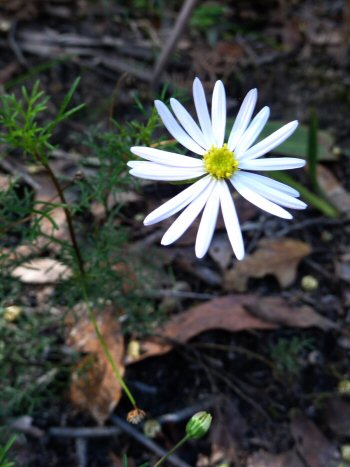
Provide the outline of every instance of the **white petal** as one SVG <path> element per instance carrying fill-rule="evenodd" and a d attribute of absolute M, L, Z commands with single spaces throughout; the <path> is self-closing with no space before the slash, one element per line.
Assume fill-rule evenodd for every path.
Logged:
<path fill-rule="evenodd" d="M 169 110 L 163 102 L 156 100 L 155 105 L 160 116 L 165 126 L 168 130 L 171 135 L 181 144 L 188 149 L 193 152 L 200 155 L 204 155 L 206 151 L 201 147 L 182 129 L 173 116 Z"/>
<path fill-rule="evenodd" d="M 241 106 L 235 121 L 232 128 L 228 141 L 228 145 L 229 149 L 233 151 L 236 147 L 239 140 L 246 129 L 249 123 L 256 104 L 257 98 L 257 89 L 251 89 L 246 96 Z"/>
<path fill-rule="evenodd" d="M 151 162 L 135 161 L 131 161 L 127 164 L 132 167 L 130 174 L 135 176 L 141 178 L 152 180 L 175 181 L 188 180 L 199 177 L 205 173 L 205 169 L 199 168 L 174 168 L 156 164 Z"/>
<path fill-rule="evenodd" d="M 161 241 L 161 245 L 168 245 L 176 241 L 189 227 L 200 213 L 208 199 L 211 194 L 215 184 L 215 180 L 211 180 L 211 182 L 192 202 L 179 216 L 165 233 Z"/>
<path fill-rule="evenodd" d="M 238 260 L 242 260 L 244 257 L 244 245 L 241 231 L 239 222 L 233 200 L 231 194 L 225 181 L 221 181 L 218 186 L 219 190 L 221 208 L 224 221 L 229 239 L 234 253 Z"/>
<path fill-rule="evenodd" d="M 170 152 L 149 147 L 132 147 L 130 150 L 132 153 L 146 160 L 164 165 L 175 167 L 203 167 L 203 160 Z"/>
<path fill-rule="evenodd" d="M 214 232 L 217 220 L 219 209 L 220 200 L 218 187 L 214 187 L 214 189 L 205 206 L 204 210 L 199 227 L 196 239 L 195 249 L 195 253 L 197 258 L 201 258 L 206 254 L 212 239 Z"/>
<path fill-rule="evenodd" d="M 296 129 L 298 125 L 298 121 L 292 121 L 270 135 L 249 149 L 244 155 L 242 160 L 248 160 L 257 158 L 269 152 L 284 142 L 288 138 L 289 138 Z"/>
<path fill-rule="evenodd" d="M 256 159 L 250 160 L 245 160 L 245 156 L 244 159 L 239 162 L 239 167 L 240 169 L 264 171 L 265 170 L 281 170 L 294 169 L 303 167 L 306 163 L 306 161 L 301 159 L 295 158 L 284 157 L 272 158 Z"/>
<path fill-rule="evenodd" d="M 144 225 L 151 225 L 161 221 L 175 214 L 184 208 L 196 198 L 209 184 L 212 179 L 210 176 L 207 176 L 194 183 L 171 199 L 160 206 L 149 214 L 144 220 Z"/>
<path fill-rule="evenodd" d="M 250 178 L 248 173 L 240 172 L 235 175 L 236 182 L 237 179 L 247 187 L 254 191 L 265 198 L 280 205 L 288 208 L 297 209 L 304 209 L 308 206 L 304 202 L 277 189 L 268 186 Z"/>
<path fill-rule="evenodd" d="M 230 181 L 237 191 L 246 199 L 253 204 L 262 209 L 270 213 L 279 217 L 287 219 L 291 219 L 292 215 L 288 212 L 279 206 L 266 199 L 255 192 L 249 188 L 244 183 L 240 181 L 238 177 L 233 177 Z"/>
<path fill-rule="evenodd" d="M 210 145 L 208 145 L 204 136 L 202 132 L 192 117 L 182 105 L 180 102 L 173 98 L 171 98 L 170 101 L 171 106 L 176 117 L 180 123 L 183 127 L 196 143 L 197 143 L 206 150 L 210 149 Z"/>
<path fill-rule="evenodd" d="M 242 157 L 245 152 L 254 142 L 260 134 L 266 123 L 270 115 L 270 111 L 269 107 L 264 107 L 254 118 L 251 122 L 249 126 L 242 136 L 237 145 L 235 150 L 235 154 L 238 159 Z"/>
<path fill-rule="evenodd" d="M 249 172 L 243 172 L 243 171 L 239 173 L 244 173 L 246 177 L 250 179 L 254 182 L 255 181 L 268 187 L 270 187 L 278 190 L 290 195 L 294 197 L 299 197 L 300 193 L 296 190 L 288 185 L 285 184 L 278 181 L 265 176 Z"/>
<path fill-rule="evenodd" d="M 212 119 L 212 125 L 215 139 L 217 147 L 222 147 L 224 140 L 225 136 L 226 120 L 226 100 L 225 89 L 223 84 L 219 79 L 215 84 L 213 92 L 212 101 L 212 113 L 211 111 Z"/>
<path fill-rule="evenodd" d="M 199 79 L 195 78 L 193 85 L 193 93 L 194 101 L 199 122 L 203 133 L 207 143 L 207 147 L 211 148 L 210 147 L 215 144 L 215 139 L 213 133 L 212 127 L 205 95 L 203 87 Z"/>

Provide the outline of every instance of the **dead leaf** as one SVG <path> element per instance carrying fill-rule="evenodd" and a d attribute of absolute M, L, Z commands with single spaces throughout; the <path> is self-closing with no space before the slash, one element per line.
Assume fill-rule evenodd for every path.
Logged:
<path fill-rule="evenodd" d="M 72 270 L 66 265 L 52 258 L 35 258 L 15 268 L 11 273 L 12 277 L 17 278 L 23 283 L 32 284 L 42 284 L 55 283 L 61 280 L 66 280 L 72 276 Z"/>
<path fill-rule="evenodd" d="M 267 275 L 274 275 L 282 288 L 290 286 L 295 280 L 299 263 L 303 258 L 311 253 L 311 247 L 306 243 L 299 240 L 288 238 L 280 239 L 264 239 L 259 242 L 257 250 L 251 255 L 246 257 L 243 261 L 235 263 L 234 267 L 226 272 L 224 279 L 224 288 L 229 291 L 234 290 L 240 292 L 244 292 L 247 287 L 248 278 L 261 278 Z"/>
<path fill-rule="evenodd" d="M 323 330 L 335 329 L 338 327 L 337 324 L 318 314 L 314 309 L 309 306 L 305 305 L 298 307 L 291 307 L 283 297 L 264 297 L 252 304 L 248 304 L 247 307 L 253 315 L 268 322 L 280 325 L 303 328 L 313 327 L 317 327 Z"/>
<path fill-rule="evenodd" d="M 308 467 L 338 467 L 340 459 L 339 453 L 335 445 L 328 440 L 312 421 L 300 412 L 296 412 L 292 417 L 291 422 L 291 433 L 295 441 L 297 451 Z"/>
<path fill-rule="evenodd" d="M 337 325 L 316 313 L 312 308 L 307 306 L 297 307 L 289 305 L 287 301 L 281 297 L 262 297 L 251 295 L 228 295 L 196 306 L 184 312 L 175 315 L 163 326 L 155 330 L 155 336 L 151 336 L 141 342 L 141 353 L 137 356 L 128 355 L 127 363 L 133 363 L 152 356 L 161 355 L 170 351 L 175 343 L 185 343 L 190 339 L 205 331 L 213 329 L 222 329 L 227 331 L 236 332 L 253 329 L 264 330 L 274 329 L 282 325 L 303 328 L 315 326 L 324 329 L 334 329 Z"/>
<path fill-rule="evenodd" d="M 325 420 L 332 432 L 339 436 L 344 437 L 350 437 L 350 402 L 343 400 L 339 398 L 333 398 L 327 401 L 325 409 Z"/>
<path fill-rule="evenodd" d="M 248 458 L 247 463 L 247 467 L 305 467 L 304 462 L 300 458 L 295 450 L 292 450 L 278 454 L 273 454 L 262 451 L 255 453 Z"/>
<path fill-rule="evenodd" d="M 325 192 L 329 199 L 339 211 L 347 216 L 350 216 L 350 195 L 332 173 L 324 166 L 318 163 L 317 170 L 317 176 L 318 182 L 322 190 Z"/>
<path fill-rule="evenodd" d="M 101 426 L 119 402 L 122 394 L 122 389 L 118 380 L 113 370 L 91 322 L 87 317 L 83 317 L 78 322 L 70 331 L 67 343 L 69 346 L 73 346 L 76 350 L 87 354 L 78 364 L 71 375 L 70 399 L 79 409 L 88 411 Z M 124 338 L 120 331 L 120 326 L 115 316 L 112 312 L 104 312 L 104 314 L 98 317 L 98 325 L 103 336 L 121 374 L 124 375 Z"/>
<path fill-rule="evenodd" d="M 209 253 L 213 260 L 217 263 L 221 270 L 226 270 L 232 260 L 232 250 L 227 234 L 222 233 L 215 236 L 212 241 L 211 245 L 209 249 Z"/>
<path fill-rule="evenodd" d="M 275 324 L 265 322 L 249 313 L 245 307 L 246 305 L 256 303 L 257 297 L 246 295 L 228 295 L 196 306 L 184 312 L 175 315 L 163 326 L 155 330 L 155 334 L 162 337 L 152 336 L 148 338 L 141 343 L 141 354 L 138 360 L 132 360 L 131 355 L 126 363 L 132 363 L 156 355 L 161 355 L 170 351 L 173 346 L 172 341 L 179 343 L 186 343 L 188 340 L 202 332 L 212 329 L 222 329 L 228 331 L 236 332 L 248 329 L 273 329 L 277 327 Z"/>

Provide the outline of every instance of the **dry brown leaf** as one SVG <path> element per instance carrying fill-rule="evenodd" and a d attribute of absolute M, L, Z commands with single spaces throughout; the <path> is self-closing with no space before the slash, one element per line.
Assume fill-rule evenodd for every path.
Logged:
<path fill-rule="evenodd" d="M 262 451 L 253 454 L 248 458 L 247 463 L 247 467 L 305 467 L 304 462 L 300 458 L 295 450 L 291 450 L 286 452 L 278 454 L 273 454 Z"/>
<path fill-rule="evenodd" d="M 317 179 L 320 186 L 324 192 L 325 192 L 329 199 L 339 211 L 347 216 L 350 216 L 350 195 L 332 173 L 324 166 L 318 163 L 317 170 Z"/>
<path fill-rule="evenodd" d="M 224 278 L 224 286 L 226 290 L 234 290 L 240 292 L 246 291 L 248 278 L 261 278 L 267 275 L 274 275 L 278 281 L 281 287 L 288 287 L 295 281 L 298 265 L 303 258 L 311 253 L 311 247 L 307 243 L 297 240 L 289 238 L 283 238 L 281 239 L 264 239 L 259 242 L 259 247 L 252 255 L 248 256 L 241 262 L 236 262 L 233 268 L 227 271 Z"/>
<path fill-rule="evenodd" d="M 154 337 L 150 337 L 141 343 L 141 354 L 138 360 L 129 358 L 128 363 L 141 360 L 148 357 L 163 354 L 171 350 L 173 346 L 171 341 L 182 343 L 186 342 L 193 337 L 201 333 L 210 329 L 222 329 L 228 331 L 240 331 L 248 329 L 273 329 L 277 327 L 275 324 L 268 323 L 254 316 L 247 311 L 245 305 L 256 303 L 257 297 L 246 295 L 227 295 L 229 296 L 218 298 L 194 307 L 186 311 L 173 316 L 166 324 L 155 331 L 162 338 Z"/>
<path fill-rule="evenodd" d="M 84 316 L 71 330 L 66 343 L 79 351 L 87 354 L 78 364 L 72 374 L 70 392 L 70 399 L 79 409 L 88 411 L 101 426 L 119 402 L 122 394 L 122 389 L 102 346 L 89 319 Z M 120 326 L 115 316 L 112 312 L 106 312 L 98 318 L 98 324 L 101 332 L 121 374 L 124 375 L 124 339 L 120 331 Z"/>
<path fill-rule="evenodd" d="M 228 295 L 205 303 L 173 316 L 165 325 L 155 330 L 156 336 L 149 337 L 141 343 L 141 353 L 134 356 L 130 354 L 127 358 L 127 363 L 132 363 L 152 356 L 161 355 L 170 351 L 173 347 L 173 343 L 185 343 L 190 339 L 205 331 L 213 329 L 222 329 L 227 331 L 236 332 L 252 329 L 265 330 L 274 329 L 282 325 L 303 328 L 315 326 L 324 329 L 337 328 L 336 324 L 317 314 L 312 308 L 307 306 L 297 307 L 289 305 L 287 301 L 281 297 L 262 297 L 251 295 Z"/>
<path fill-rule="evenodd" d="M 72 276 L 72 270 L 66 265 L 52 258 L 35 258 L 15 268 L 11 273 L 12 277 L 17 278 L 23 283 L 34 284 L 42 284 L 55 283 L 61 280 L 65 280 Z"/>
<path fill-rule="evenodd" d="M 297 450 L 299 454 L 304 461 L 307 467 L 338 467 L 340 459 L 339 453 L 334 444 L 329 441 L 311 420 L 301 413 L 297 412 L 292 416 L 291 425 L 291 433 L 295 441 Z"/>
<path fill-rule="evenodd" d="M 248 304 L 247 307 L 253 315 L 268 322 L 280 325 L 302 328 L 317 327 L 326 330 L 338 328 L 337 324 L 318 314 L 314 309 L 309 306 L 305 305 L 298 307 L 292 307 L 281 297 L 264 297 L 252 304 Z"/>

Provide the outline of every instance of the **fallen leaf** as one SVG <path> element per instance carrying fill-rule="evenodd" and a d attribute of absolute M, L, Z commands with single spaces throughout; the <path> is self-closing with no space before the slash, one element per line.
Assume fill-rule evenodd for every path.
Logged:
<path fill-rule="evenodd" d="M 344 437 L 350 437 L 350 402 L 343 400 L 339 398 L 332 398 L 327 401 L 324 412 L 325 420 L 326 423 L 332 431 L 334 433 L 339 436 Z"/>
<path fill-rule="evenodd" d="M 119 402 L 122 394 L 122 389 L 103 348 L 97 336 L 93 325 L 87 317 L 82 317 L 78 322 L 70 331 L 67 341 L 68 345 L 73 347 L 77 350 L 86 354 L 78 364 L 71 374 L 70 399 L 75 406 L 82 410 L 88 411 L 101 426 Z M 124 375 L 124 338 L 120 331 L 120 326 L 114 314 L 107 311 L 98 317 L 98 325 L 100 330 L 121 374 Z"/>
<path fill-rule="evenodd" d="M 216 263 L 217 263 L 221 270 L 226 270 L 232 260 L 232 249 L 228 238 L 226 232 L 224 235 L 223 233 L 215 236 L 212 241 L 211 245 L 209 249 L 209 254 Z"/>
<path fill-rule="evenodd" d="M 252 315 L 244 306 L 255 303 L 259 298 L 248 295 L 228 295 L 191 308 L 184 312 L 176 314 L 164 325 L 156 329 L 153 335 L 141 342 L 141 354 L 137 360 L 129 356 L 127 363 L 132 363 L 152 356 L 159 355 L 169 352 L 173 347 L 172 341 L 178 343 L 186 343 L 188 340 L 202 332 L 212 329 L 222 329 L 228 331 L 236 332 L 249 329 L 275 329 L 277 325 L 266 322 Z"/>
<path fill-rule="evenodd" d="M 263 297 L 241 294 L 243 295 L 230 295 L 212 300 L 175 315 L 164 325 L 156 329 L 153 336 L 144 339 L 141 343 L 140 355 L 128 355 L 126 363 L 133 363 L 152 356 L 161 355 L 170 351 L 176 343 L 185 343 L 190 339 L 205 331 L 215 329 L 222 329 L 227 331 L 236 332 L 253 329 L 258 330 L 266 330 L 275 329 L 282 325 L 287 326 L 304 328 L 316 326 L 324 330 L 337 328 L 338 326 L 315 312 L 310 306 L 291 306 L 283 297 Z"/>
<path fill-rule="evenodd" d="M 250 312 L 255 316 L 266 321 L 274 324 L 300 328 L 317 327 L 323 330 L 336 329 L 338 325 L 317 313 L 314 309 L 309 306 L 305 305 L 298 307 L 291 307 L 286 300 L 281 297 L 264 297 L 254 303 L 246 305 Z"/>
<path fill-rule="evenodd" d="M 282 288 L 290 286 L 295 280 L 299 263 L 303 258 L 311 253 L 311 247 L 306 243 L 299 240 L 288 238 L 280 239 L 264 239 L 259 242 L 258 248 L 253 254 L 248 256 L 242 262 L 236 262 L 233 268 L 227 271 L 224 277 L 224 288 L 229 291 L 234 290 L 240 292 L 246 291 L 248 278 L 261 278 L 267 275 L 274 275 Z"/>
<path fill-rule="evenodd" d="M 329 199 L 338 210 L 343 214 L 350 217 L 350 195 L 332 173 L 324 166 L 318 163 L 317 170 L 317 179 L 319 184 L 321 188 L 326 194 Z"/>
<path fill-rule="evenodd" d="M 72 275 L 72 270 L 66 265 L 52 258 L 35 258 L 18 266 L 11 273 L 12 277 L 19 279 L 21 282 L 31 284 L 44 284 L 53 283 L 70 278 Z"/>
<path fill-rule="evenodd" d="M 297 451 L 304 461 L 307 467 L 339 467 L 340 455 L 335 445 L 328 440 L 312 421 L 300 412 L 297 412 L 293 414 L 291 421 L 291 433 L 295 441 Z"/>
<path fill-rule="evenodd" d="M 277 454 L 268 453 L 263 451 L 256 452 L 248 458 L 247 463 L 247 467 L 305 467 L 304 462 L 300 458 L 294 449 L 283 453 Z"/>

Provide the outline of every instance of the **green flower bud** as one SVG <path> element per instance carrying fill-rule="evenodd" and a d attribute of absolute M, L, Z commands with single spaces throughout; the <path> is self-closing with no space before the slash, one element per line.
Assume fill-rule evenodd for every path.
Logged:
<path fill-rule="evenodd" d="M 188 422 L 186 426 L 186 432 L 189 437 L 194 439 L 198 439 L 204 436 L 208 431 L 211 425 L 212 415 L 206 412 L 202 411 L 193 415 L 191 419 Z"/>

